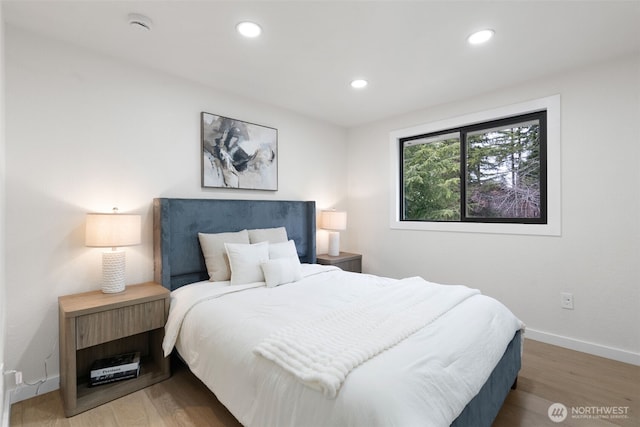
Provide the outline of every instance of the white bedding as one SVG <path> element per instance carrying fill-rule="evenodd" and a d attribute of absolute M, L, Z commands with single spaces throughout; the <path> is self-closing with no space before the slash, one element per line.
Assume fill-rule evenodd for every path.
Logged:
<path fill-rule="evenodd" d="M 462 286 L 448 286 L 429 283 L 418 276 L 402 280 L 392 286 L 385 286 L 376 291 L 328 313 L 320 318 L 301 322 L 277 331 L 259 344 L 253 351 L 273 361 L 291 373 L 306 385 L 321 391 L 326 397 L 335 398 L 344 379 L 356 367 L 400 342 L 479 291 Z"/>
<path fill-rule="evenodd" d="M 397 280 L 341 271 L 334 267 L 303 265 L 303 280 L 273 288 L 267 288 L 262 284 L 247 285 L 241 290 L 224 283 L 206 282 L 185 286 L 173 292 L 171 308 L 164 348 L 171 352 L 173 332 L 178 332 L 175 346 L 193 372 L 207 385 L 243 425 L 250 426 L 448 426 L 478 392 L 499 360 L 513 335 L 524 326 L 510 311 L 494 299 L 478 294 L 470 296 L 407 338 L 356 367 L 348 375 L 334 398 L 326 398 L 320 390 L 306 386 L 289 372 L 252 351 L 274 333 L 297 323 L 312 321 L 386 287 L 396 284 Z"/>

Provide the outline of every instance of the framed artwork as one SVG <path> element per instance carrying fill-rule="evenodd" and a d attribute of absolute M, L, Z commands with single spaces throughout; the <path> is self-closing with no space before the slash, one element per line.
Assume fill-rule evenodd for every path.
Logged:
<path fill-rule="evenodd" d="M 274 191 L 278 189 L 278 172 L 277 129 L 272 128 L 214 114 L 201 112 L 202 167 L 202 187 L 247 189 L 254 190 L 269 190 Z"/>

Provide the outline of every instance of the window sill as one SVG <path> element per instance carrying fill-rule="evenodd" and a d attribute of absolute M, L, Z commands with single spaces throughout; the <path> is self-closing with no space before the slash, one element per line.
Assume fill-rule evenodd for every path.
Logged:
<path fill-rule="evenodd" d="M 390 229 L 406 230 L 425 231 L 456 232 L 471 233 L 500 234 L 535 235 L 543 236 L 561 236 L 560 227 L 555 227 L 550 224 L 507 224 L 485 223 L 436 222 L 408 221 L 391 220 Z"/>

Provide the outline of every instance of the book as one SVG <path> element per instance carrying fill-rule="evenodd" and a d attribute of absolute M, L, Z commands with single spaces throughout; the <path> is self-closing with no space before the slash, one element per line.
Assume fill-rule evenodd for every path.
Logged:
<path fill-rule="evenodd" d="M 127 373 L 129 374 L 133 371 L 139 371 L 140 363 L 140 352 L 132 352 L 116 356 L 97 360 L 92 364 L 90 374 L 90 379 L 98 378 L 118 374 Z"/>
<path fill-rule="evenodd" d="M 137 378 L 139 374 L 139 367 L 136 369 L 127 371 L 104 375 L 97 377 L 91 377 L 89 381 L 89 386 L 91 387 L 99 385 L 106 384 L 114 382 L 128 379 Z"/>

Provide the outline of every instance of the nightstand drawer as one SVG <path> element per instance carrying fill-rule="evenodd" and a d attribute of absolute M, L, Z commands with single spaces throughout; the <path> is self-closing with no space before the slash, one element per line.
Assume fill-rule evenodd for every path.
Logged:
<path fill-rule="evenodd" d="M 158 300 L 90 314 L 76 317 L 76 349 L 81 349 L 128 336 L 164 327 L 165 312 L 164 299 Z"/>

